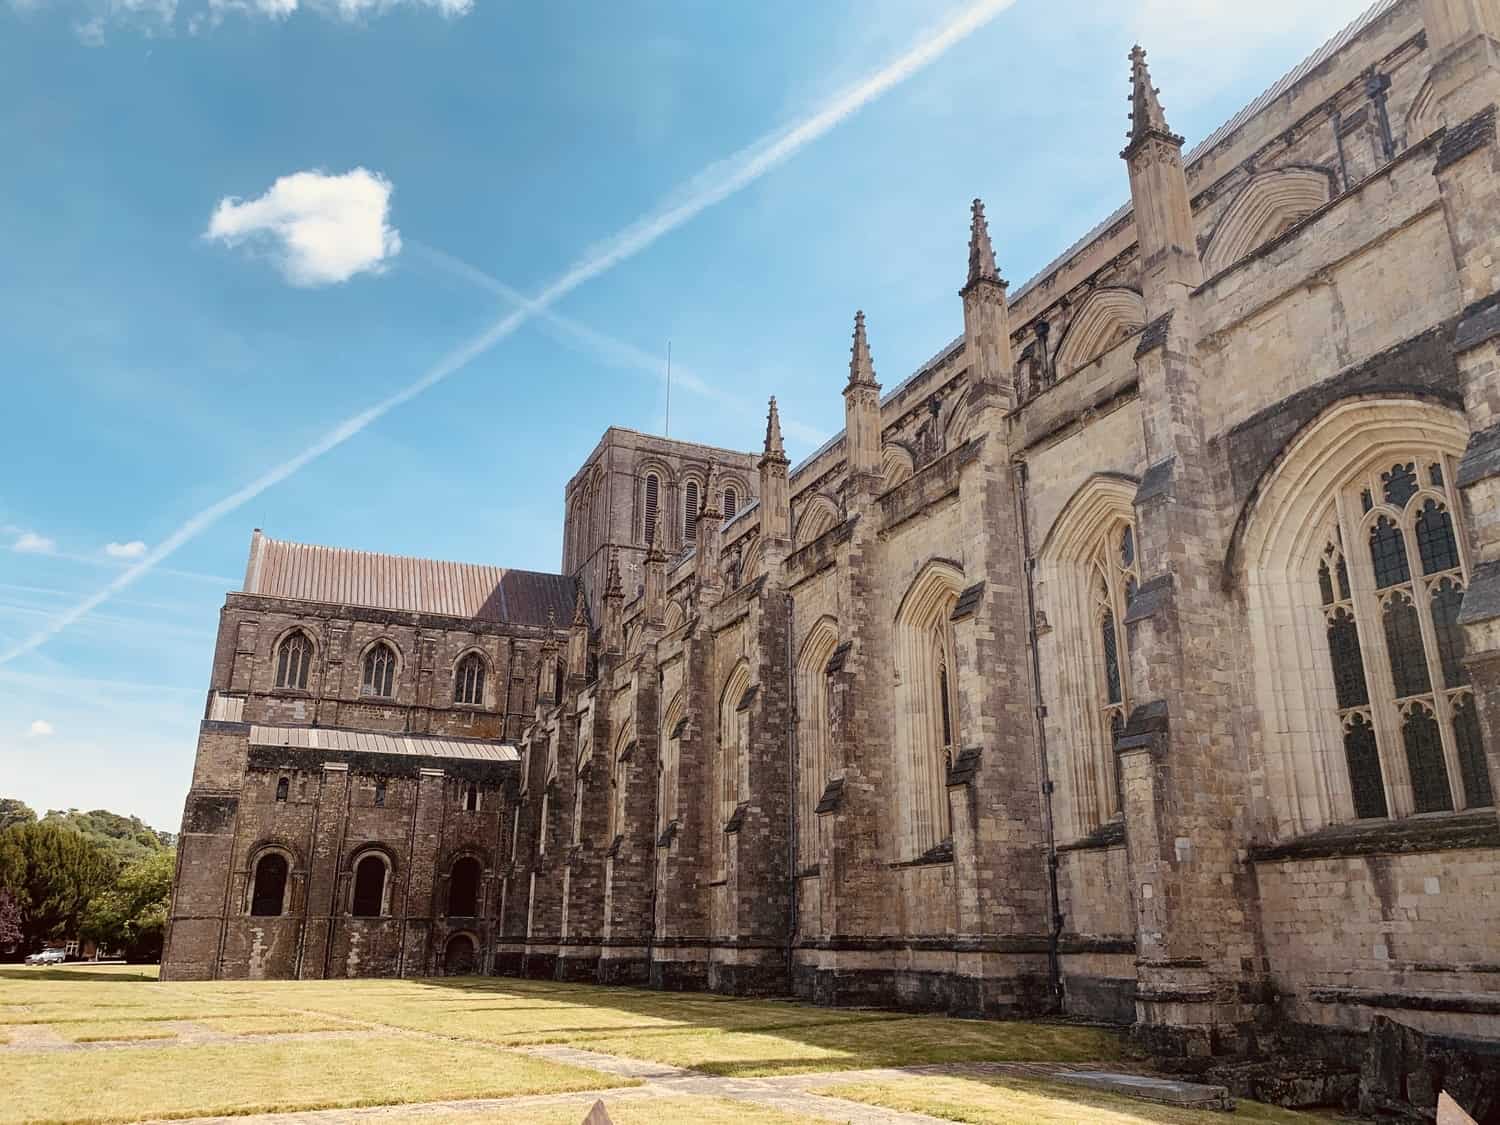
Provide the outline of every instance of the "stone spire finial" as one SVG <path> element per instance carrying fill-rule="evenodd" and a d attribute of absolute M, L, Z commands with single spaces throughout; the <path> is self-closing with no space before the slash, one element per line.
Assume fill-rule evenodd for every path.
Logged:
<path fill-rule="evenodd" d="M 1132 64 L 1132 91 L 1128 99 L 1133 106 L 1130 114 L 1131 128 L 1127 135 L 1130 143 L 1127 151 L 1154 134 L 1181 146 L 1183 139 L 1172 132 L 1166 121 L 1163 107 L 1158 98 L 1159 90 L 1153 86 L 1144 50 L 1138 43 L 1132 50 L 1129 56 Z"/>
<path fill-rule="evenodd" d="M 618 548 L 612 548 L 610 552 L 605 594 L 606 598 L 624 597 L 623 584 L 619 564 Z"/>
<path fill-rule="evenodd" d="M 763 453 L 766 457 L 786 459 L 776 398 L 773 394 L 769 400 L 766 434 Z"/>
<path fill-rule="evenodd" d="M 849 386 L 877 386 L 872 359 L 866 335 L 865 318 L 863 311 L 856 311 L 850 367 Z"/>
<path fill-rule="evenodd" d="M 982 281 L 1000 281 L 982 200 L 976 197 L 972 204 L 971 236 L 969 254 L 968 285 Z"/>

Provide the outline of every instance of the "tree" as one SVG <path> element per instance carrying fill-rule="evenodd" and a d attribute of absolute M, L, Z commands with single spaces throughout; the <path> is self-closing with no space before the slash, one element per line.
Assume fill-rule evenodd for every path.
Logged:
<path fill-rule="evenodd" d="M 0 888 L 0 954 L 19 948 L 23 938 L 21 910 L 10 892 Z"/>
<path fill-rule="evenodd" d="M 7 891 L 21 911 L 22 945 L 32 950 L 48 939 L 74 936 L 91 898 L 111 885 L 119 868 L 117 862 L 97 845 L 67 825 L 45 822 L 14 824 L 0 834 L 0 889 Z"/>
<path fill-rule="evenodd" d="M 112 887 L 93 897 L 84 916 L 81 933 L 104 948 L 121 953 L 130 961 L 151 961 L 160 959 L 175 867 L 175 851 L 162 851 L 145 856 L 123 869 Z"/>
<path fill-rule="evenodd" d="M 20 799 L 0 797 L 0 832 L 15 824 L 35 822 L 37 818 L 35 812 Z"/>
<path fill-rule="evenodd" d="M 135 816 L 125 816 L 101 809 L 84 812 L 76 809 L 48 811 L 42 822 L 70 827 L 116 858 L 122 867 L 152 854 L 167 850 L 171 845 L 171 834 L 157 832 Z"/>

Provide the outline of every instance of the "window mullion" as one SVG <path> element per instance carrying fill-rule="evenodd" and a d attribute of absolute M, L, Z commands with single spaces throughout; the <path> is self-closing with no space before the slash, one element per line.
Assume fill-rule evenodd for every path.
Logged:
<path fill-rule="evenodd" d="M 1393 817 L 1409 815 L 1414 805 L 1405 755 L 1401 752 L 1400 713 L 1395 701 L 1391 667 L 1384 640 L 1384 606 L 1380 591 L 1376 589 L 1369 545 L 1369 519 L 1349 520 L 1348 495 L 1342 492 L 1336 497 L 1336 509 L 1342 540 L 1344 561 L 1349 572 L 1350 592 L 1365 673 L 1371 723 L 1374 728 L 1388 812 Z M 1355 489 L 1367 486 L 1368 482 L 1356 482 Z"/>

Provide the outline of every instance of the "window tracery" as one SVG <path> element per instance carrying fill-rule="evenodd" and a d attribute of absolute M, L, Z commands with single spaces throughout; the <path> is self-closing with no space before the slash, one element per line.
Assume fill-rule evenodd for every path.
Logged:
<path fill-rule="evenodd" d="M 392 698 L 396 658 L 395 651 L 383 642 L 379 642 L 366 654 L 363 664 L 361 695 L 379 698 Z"/>
<path fill-rule="evenodd" d="M 312 642 L 299 629 L 283 639 L 278 651 L 275 687 L 306 690 L 313 650 Z"/>

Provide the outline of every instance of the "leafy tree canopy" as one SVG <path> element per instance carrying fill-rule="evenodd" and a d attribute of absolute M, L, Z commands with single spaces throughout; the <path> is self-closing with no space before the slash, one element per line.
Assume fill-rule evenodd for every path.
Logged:
<path fill-rule="evenodd" d="M 175 850 L 155 852 L 133 862 L 122 871 L 112 887 L 95 896 L 90 902 L 83 918 L 82 933 L 103 947 L 123 954 L 131 961 L 150 961 L 160 959 L 175 867 Z"/>
<path fill-rule="evenodd" d="M 60 824 L 72 828 L 108 852 L 123 866 L 150 855 L 166 851 L 172 846 L 173 838 L 170 833 L 156 832 L 136 816 L 125 816 L 101 809 L 84 812 L 76 809 L 48 811 L 41 823 Z"/>
<path fill-rule="evenodd" d="M 33 822 L 37 819 L 35 812 L 23 802 L 17 799 L 0 797 L 0 832 L 14 824 Z"/>

